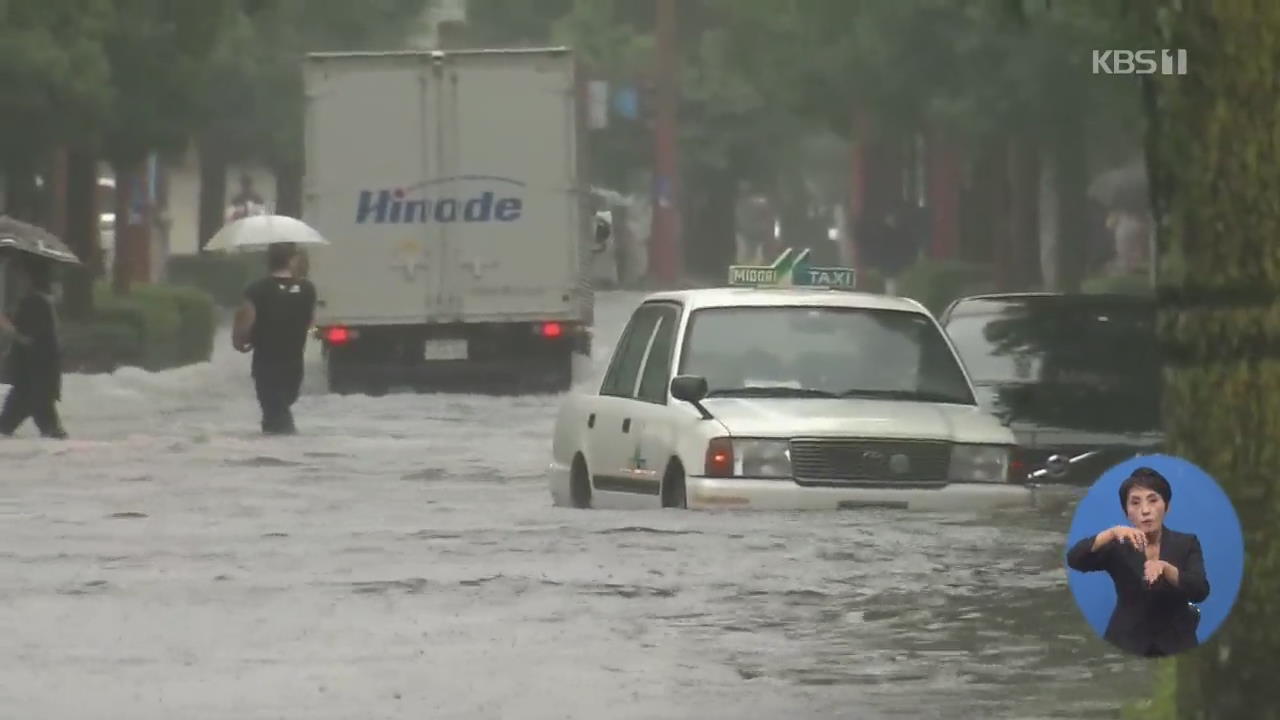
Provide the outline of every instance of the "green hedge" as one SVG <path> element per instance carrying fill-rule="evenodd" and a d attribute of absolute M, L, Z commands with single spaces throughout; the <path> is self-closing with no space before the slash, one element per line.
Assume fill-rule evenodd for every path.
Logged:
<path fill-rule="evenodd" d="M 179 362 L 178 339 L 181 317 L 176 303 L 158 300 L 139 287 L 134 287 L 128 296 L 115 296 L 108 285 L 100 284 L 95 289 L 95 318 L 102 322 L 130 327 L 139 335 L 141 342 L 138 356 L 122 359 L 122 364 L 138 366 L 153 371 L 177 366 Z"/>
<path fill-rule="evenodd" d="M 172 256 L 167 263 L 167 279 L 169 285 L 197 288 L 212 296 L 216 304 L 223 307 L 234 307 L 240 303 L 246 286 L 264 273 L 265 260 L 262 252 L 247 252 L 234 254 L 208 253 L 190 255 Z"/>
<path fill-rule="evenodd" d="M 179 365 L 207 362 L 212 357 L 214 337 L 218 321 L 218 311 L 214 300 L 210 294 L 197 288 L 166 285 L 141 285 L 132 289 L 132 295 L 144 304 L 161 306 L 167 303 L 172 305 L 177 313 L 179 324 L 177 330 L 174 357 Z"/>
<path fill-rule="evenodd" d="M 142 356 L 142 337 L 134 326 L 114 321 L 101 320 L 88 323 L 63 323 L 61 327 L 64 372 L 89 373 L 111 372 L 122 365 L 138 365 Z"/>
<path fill-rule="evenodd" d="M 953 301 L 961 297 L 995 291 L 996 287 L 991 269 L 984 265 L 948 260 L 921 259 L 898 276 L 896 294 L 917 300 L 937 316 Z"/>
<path fill-rule="evenodd" d="M 1142 295 L 1149 295 L 1154 293 L 1149 272 L 1143 272 L 1124 275 L 1101 275 L 1088 278 L 1082 282 L 1081 291 L 1085 293 L 1116 293 Z"/>
<path fill-rule="evenodd" d="M 218 316 L 216 307 L 210 295 L 194 288 L 144 284 L 134 285 L 128 295 L 116 296 L 107 283 L 98 283 L 94 290 L 94 319 L 88 323 L 66 323 L 63 327 L 64 354 L 69 372 L 109 372 L 120 366 L 134 366 L 155 371 L 208 361 L 211 357 Z"/>

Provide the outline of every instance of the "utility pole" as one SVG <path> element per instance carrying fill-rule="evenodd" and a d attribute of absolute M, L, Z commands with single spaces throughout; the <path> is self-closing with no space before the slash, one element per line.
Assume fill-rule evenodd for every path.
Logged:
<path fill-rule="evenodd" d="M 650 273 L 665 286 L 673 285 L 681 275 L 683 263 L 683 250 L 680 240 L 677 129 L 677 111 L 678 97 L 677 76 L 676 19 L 675 0 L 656 0 L 656 108 L 654 132 L 654 172 L 650 256 Z"/>

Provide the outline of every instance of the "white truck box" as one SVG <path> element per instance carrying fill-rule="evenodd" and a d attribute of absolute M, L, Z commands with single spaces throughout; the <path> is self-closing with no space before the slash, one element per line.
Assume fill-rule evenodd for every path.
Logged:
<path fill-rule="evenodd" d="M 572 352 L 589 352 L 593 305 L 589 271 L 594 235 L 587 188 L 581 180 L 581 105 L 572 53 L 563 47 L 542 49 L 310 54 L 305 61 L 306 113 L 304 219 L 332 243 L 311 252 L 310 273 L 319 293 L 318 317 L 333 390 L 383 391 L 400 383 L 458 388 L 515 382 L 519 386 L 563 390 L 571 382 Z"/>

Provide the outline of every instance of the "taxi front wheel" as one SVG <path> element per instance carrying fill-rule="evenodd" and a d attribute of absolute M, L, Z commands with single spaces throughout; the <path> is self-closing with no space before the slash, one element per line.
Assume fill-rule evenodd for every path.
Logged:
<path fill-rule="evenodd" d="M 669 464 L 663 479 L 661 490 L 662 494 L 662 504 L 663 508 L 686 509 L 688 505 L 684 470 L 678 461 L 673 461 Z"/>
<path fill-rule="evenodd" d="M 589 472 L 581 455 L 576 455 L 573 461 L 570 476 L 570 498 L 572 507 L 579 509 L 591 509 L 592 492 Z"/>

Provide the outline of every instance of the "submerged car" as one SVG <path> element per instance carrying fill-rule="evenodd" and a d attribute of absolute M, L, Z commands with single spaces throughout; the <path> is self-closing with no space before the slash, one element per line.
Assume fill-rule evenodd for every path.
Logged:
<path fill-rule="evenodd" d="M 939 325 L 924 307 L 912 300 L 851 291 L 852 270 L 808 267 L 804 253 L 792 261 L 786 252 L 772 267 L 731 269 L 734 287 L 653 293 L 638 306 L 620 338 L 599 391 L 571 394 L 562 404 L 555 423 L 549 483 L 555 505 L 606 508 L 686 507 L 783 510 L 879 507 L 950 509 L 1031 504 L 1030 491 L 1010 474 L 1013 433 L 979 405 L 963 366 Z"/>
<path fill-rule="evenodd" d="M 1103 471 L 1132 456 L 1160 452 L 1163 442 L 1160 413 L 1161 363 L 1155 327 L 1156 304 L 1152 297 L 1123 294 L 1006 293 L 967 297 L 954 302 L 939 319 L 961 356 L 983 405 L 1010 427 L 1019 443 L 1013 460 L 1016 471 L 1035 481 L 1074 485 L 1091 485 Z"/>

